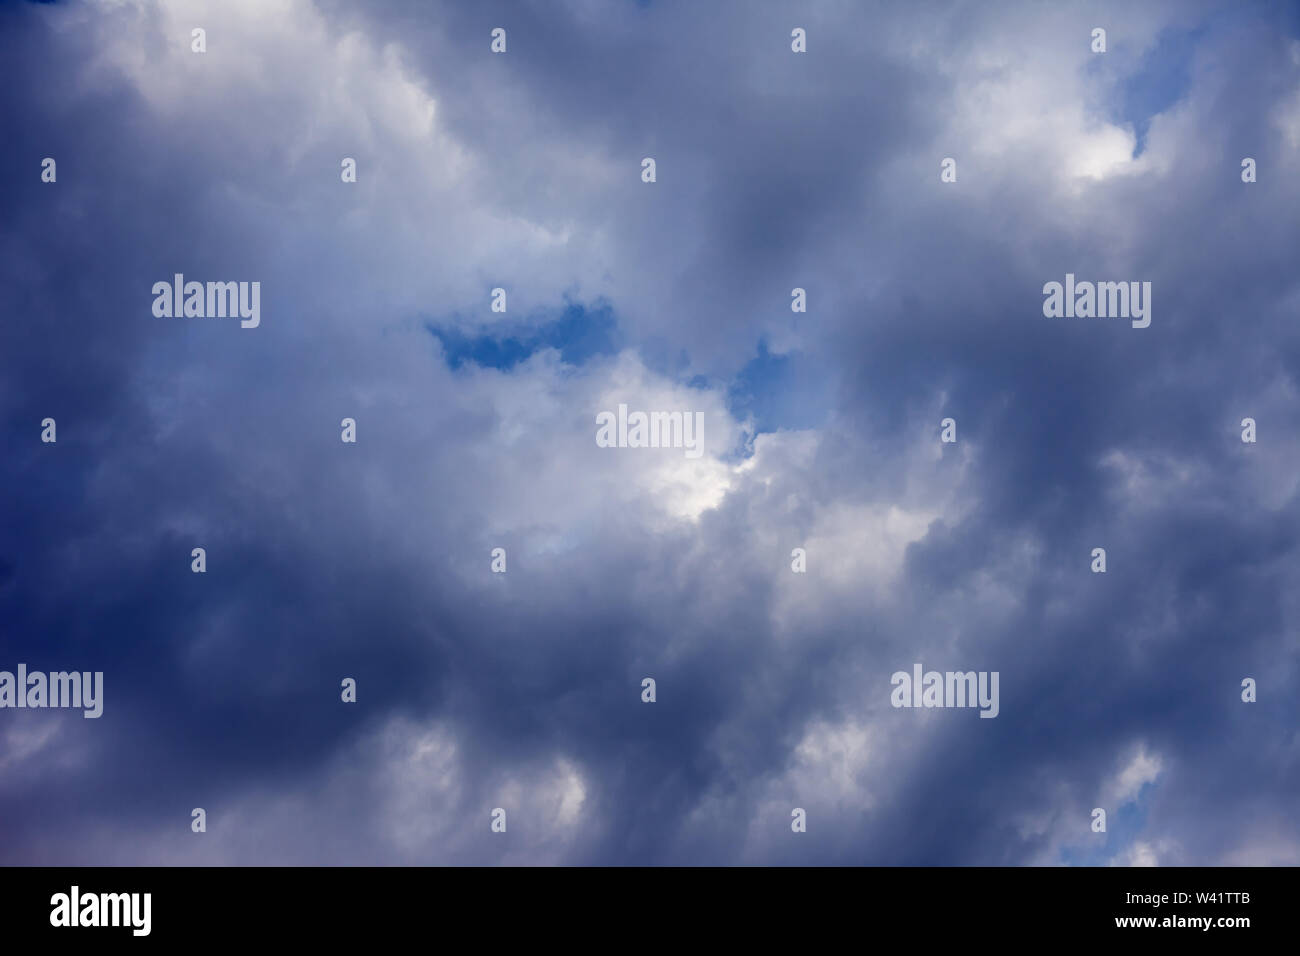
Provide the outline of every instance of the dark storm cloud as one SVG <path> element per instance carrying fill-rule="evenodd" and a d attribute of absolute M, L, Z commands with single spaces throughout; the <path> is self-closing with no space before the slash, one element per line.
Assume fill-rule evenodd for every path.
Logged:
<path fill-rule="evenodd" d="M 1141 826 L 1115 826 L 1102 858 L 1127 862 L 1133 836 L 1167 863 L 1295 857 L 1295 547 L 1296 217 L 1297 60 L 1293 24 L 1269 7 L 1158 6 L 1105 12 L 1114 52 L 1092 73 L 1053 63 L 1052 49 L 1093 26 L 1094 13 L 948 5 L 923 22 L 905 7 L 818 6 L 297 4 L 266 15 L 202 5 L 167 19 L 143 9 L 1 10 L 5 115 L 14 132 L 3 166 L 5 519 L 0 541 L 1 664 L 105 670 L 104 718 L 4 711 L 3 853 L 9 862 L 624 862 L 1025 863 L 1089 852 L 1088 811 L 1107 802 L 1121 825 L 1138 812 L 1119 778 L 1140 751 L 1159 760 Z M 640 391 L 746 411 L 810 433 L 764 436 L 750 472 L 704 471 L 687 480 L 700 493 L 726 481 L 714 508 L 665 519 L 679 489 L 592 445 L 590 418 L 611 396 Z M 1128 75 L 1158 75 L 1141 46 L 1205 16 L 1176 106 L 1149 121 L 1141 167 L 1096 175 L 1088 150 L 1109 148 L 1069 110 L 1084 98 L 1113 99 Z M 152 319 L 149 286 L 179 270 L 196 279 L 260 279 L 264 326 Z M 1001 716 L 890 709 L 888 675 L 912 665 L 1002 672 Z M 1043 319 L 1041 287 L 1065 276 L 1154 282 L 1153 323 Z M 596 345 L 543 326 L 532 335 L 461 307 L 497 283 L 615 323 Z M 707 389 L 693 393 L 609 351 L 613 341 Z M 360 203 L 336 193 L 339 156 L 361 153 Z M 401 138 L 421 117 L 420 89 L 436 100 L 435 137 Z M 799 374 L 739 372 L 772 346 Z M 190 23 L 209 26 L 207 60 L 184 60 Z M 960 444 L 934 456 L 940 417 L 957 418 Z M 891 507 L 922 527 L 887 545 Z M 659 159 L 659 183 L 643 189 L 636 175 L 642 155 Z M 510 810 L 509 839 L 487 832 L 489 809 Z M 788 55 L 790 26 L 809 28 L 809 55 Z M 790 839 L 790 807 L 810 808 L 810 832 Z M 790 548 L 811 546 L 808 576 L 790 575 Z M 494 26 L 510 30 L 506 57 L 486 53 Z M 1244 415 L 1261 420 L 1259 445 L 1237 440 Z M 1260 160 L 1260 183 L 1240 183 L 1241 155 Z M 809 289 L 809 315 L 788 313 L 793 286 Z M 337 440 L 345 414 L 360 421 L 355 448 Z M 59 183 L 38 182 L 43 156 L 59 157 Z M 940 185 L 938 162 L 956 155 L 959 183 Z M 1108 574 L 1087 573 L 1093 546 L 1108 548 Z M 341 677 L 358 678 L 358 704 L 338 702 Z M 58 445 L 37 442 L 44 416 L 59 420 Z M 208 574 L 189 573 L 192 546 L 208 548 Z M 1260 703 L 1241 704 L 1238 683 L 1258 678 Z M 507 575 L 487 571 L 494 546 L 509 550 Z M 208 808 L 209 833 L 188 832 L 194 806 Z M 654 707 L 637 699 L 645 675 L 659 681 Z M 392 42 L 407 71 L 379 72 Z"/>

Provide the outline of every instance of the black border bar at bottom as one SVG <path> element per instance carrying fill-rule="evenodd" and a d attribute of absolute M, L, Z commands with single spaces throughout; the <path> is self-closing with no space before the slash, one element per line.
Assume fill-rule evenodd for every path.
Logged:
<path fill-rule="evenodd" d="M 1294 868 L 497 868 L 206 868 L 0 867 L 0 925 L 7 941 L 29 940 L 150 945 L 149 941 L 221 943 L 232 942 L 371 943 L 431 929 L 432 941 L 555 942 L 558 937 L 604 943 L 750 942 L 769 946 L 849 939 L 927 942 L 1026 941 L 1101 937 L 1144 944 L 1204 940 L 1219 946 L 1286 933 L 1297 872 Z"/>

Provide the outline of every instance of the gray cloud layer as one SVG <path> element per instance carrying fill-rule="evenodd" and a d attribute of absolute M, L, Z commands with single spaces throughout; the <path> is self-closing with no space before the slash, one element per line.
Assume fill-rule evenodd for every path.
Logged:
<path fill-rule="evenodd" d="M 617 4 L 265 3 L 0 6 L 5 126 L 0 210 L 5 519 L 0 525 L 0 666 L 105 671 L 105 716 L 0 710 L 0 859 L 20 863 L 1299 863 L 1297 727 L 1297 293 L 1300 29 L 1272 4 L 935 5 Z M 622 349 L 570 363 L 546 348 L 505 369 L 453 363 L 429 325 L 490 337 L 507 326 L 487 306 L 493 286 L 509 290 L 509 322 L 543 322 L 567 306 L 612 310 Z M 618 404 L 705 412 L 707 455 L 596 448 L 593 415 Z M 918 661 L 940 670 L 999 670 L 1001 715 L 891 709 L 889 675 Z M 150 286 L 173 275 L 262 282 L 262 324 L 152 317 Z M 1042 285 L 1065 276 L 1153 282 L 1152 325 L 1042 317 Z M 1137 84 L 1166 103 L 1152 116 L 1123 115 Z M 738 382 L 768 410 L 759 422 L 735 406 Z M 791 372 L 779 381 L 753 362 L 763 349 Z M 1149 77 L 1183 55 L 1186 82 Z M 791 27 L 808 29 L 808 54 L 789 53 Z M 505 57 L 487 51 L 494 26 L 509 30 Z M 939 444 L 939 420 L 957 419 L 958 444 Z M 339 182 L 341 157 L 358 159 L 358 184 Z M 788 311 L 792 287 L 808 289 L 808 314 Z M 358 444 L 338 442 L 342 417 L 358 420 Z M 338 701 L 343 676 L 358 679 L 358 704 Z M 38 442 L 43 417 L 58 419 L 57 445 Z M 939 183 L 939 160 L 957 158 L 958 182 Z M 208 810 L 208 833 L 189 832 L 190 808 Z M 1240 443 L 1242 417 L 1259 421 L 1259 443 Z M 641 157 L 657 158 L 658 183 L 640 183 Z M 58 183 L 39 182 L 42 157 L 58 159 Z M 1107 835 L 1088 830 L 1095 806 L 1111 814 Z M 808 810 L 808 833 L 790 833 L 791 807 Z M 208 549 L 208 573 L 189 573 L 194 546 Z M 1088 573 L 1096 546 L 1108 549 L 1108 574 Z M 1240 182 L 1241 157 L 1258 160 L 1259 182 Z M 508 550 L 507 574 L 489 572 L 491 548 Z M 808 549 L 808 574 L 790 573 L 793 547 Z M 1259 703 L 1240 702 L 1244 676 L 1259 681 Z M 507 835 L 487 828 L 496 806 L 509 811 Z M 1097 25 L 1108 28 L 1108 53 L 1088 51 Z M 189 52 L 194 26 L 207 29 L 208 53 Z M 643 676 L 659 683 L 654 706 L 638 699 Z"/>

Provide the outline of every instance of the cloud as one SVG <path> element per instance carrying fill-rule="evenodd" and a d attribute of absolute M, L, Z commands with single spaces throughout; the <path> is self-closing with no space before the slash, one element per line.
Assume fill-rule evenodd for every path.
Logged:
<path fill-rule="evenodd" d="M 3 8 L 0 90 L 16 136 L 0 162 L 0 305 L 9 317 L 0 362 L 7 500 L 0 532 L 0 610 L 9 662 L 105 671 L 105 716 L 0 712 L 0 857 L 16 863 L 1202 863 L 1294 859 L 1296 639 L 1296 332 L 1294 124 L 1300 81 L 1293 25 L 1269 7 L 1164 3 L 1089 7 L 939 5 L 932 15 L 833 4 L 805 11 L 809 53 L 789 53 L 790 12 L 778 5 L 175 3 Z M 888 707 L 889 674 L 912 665 L 1001 672 L 999 718 Z M 1153 282 L 1153 325 L 1042 318 L 1041 287 L 1065 276 Z M 261 281 L 263 324 L 152 317 L 150 287 L 179 271 L 196 280 Z M 705 454 L 596 446 L 595 415 L 618 406 L 704 413 Z M 1178 76 L 1142 117 L 1125 91 L 1146 76 Z M 1106 841 L 1091 841 L 1088 813 L 1115 804 Z M 505 24 L 510 52 L 490 54 L 489 29 Z M 1109 52 L 1092 54 L 1088 34 L 1104 21 Z M 1242 676 L 1259 679 L 1259 702 L 1239 701 Z M 58 158 L 58 183 L 38 181 L 43 156 Z M 43 417 L 58 419 L 58 443 L 39 443 Z M 209 810 L 208 833 L 189 832 L 194 806 Z M 1244 155 L 1259 160 L 1259 182 L 1240 182 Z M 357 704 L 338 699 L 343 676 L 358 680 Z M 808 313 L 789 312 L 793 287 L 808 290 Z M 1259 442 L 1239 441 L 1244 416 L 1258 419 Z M 208 53 L 189 52 L 192 27 L 207 30 Z M 207 549 L 208 572 L 190 573 L 191 548 Z M 639 181 L 645 155 L 657 158 L 659 182 Z M 957 159 L 957 183 L 940 183 L 939 161 Z M 1096 546 L 1108 549 L 1107 574 L 1088 571 Z M 808 810 L 808 833 L 790 832 L 793 807 Z M 939 442 L 942 418 L 956 419 L 958 443 Z M 356 445 L 339 441 L 342 418 L 357 420 Z M 496 806 L 510 815 L 506 835 L 488 828 Z M 357 183 L 340 181 L 342 158 L 357 159 Z M 508 573 L 491 573 L 494 547 L 508 551 Z M 639 700 L 643 677 L 657 679 L 657 702 Z M 490 311 L 495 287 L 508 290 L 508 313 Z"/>

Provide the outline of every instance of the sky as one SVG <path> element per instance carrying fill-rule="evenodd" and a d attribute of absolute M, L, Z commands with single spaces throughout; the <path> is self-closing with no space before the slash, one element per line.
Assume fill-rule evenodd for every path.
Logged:
<path fill-rule="evenodd" d="M 0 863 L 54 865 L 1300 865 L 1300 790 L 1300 6 L 1267 2 L 596 2 L 5 0 L 0 13 L 0 671 L 102 672 L 102 717 L 69 708 L 0 708 Z M 894 706 L 894 675 L 914 669 L 999 674 L 999 709 Z M 1150 320 L 1045 316 L 1045 284 L 1149 281 Z M 155 282 L 259 282 L 261 319 L 155 315 Z M 597 417 L 620 408 L 698 415 L 702 450 L 601 446 Z"/>

